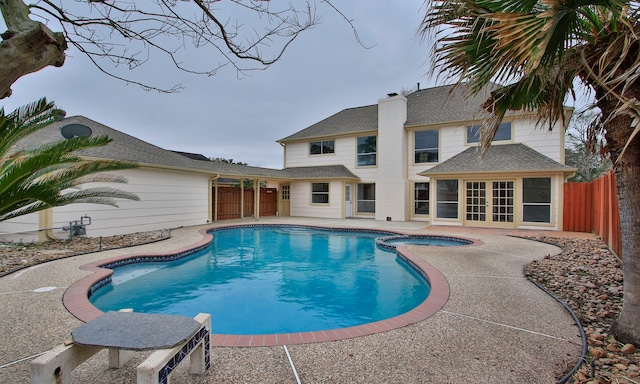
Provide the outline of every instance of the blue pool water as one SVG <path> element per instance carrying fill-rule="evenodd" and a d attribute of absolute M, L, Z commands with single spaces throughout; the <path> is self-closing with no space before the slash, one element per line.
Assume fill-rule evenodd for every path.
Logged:
<path fill-rule="evenodd" d="M 111 283 L 97 290 L 89 299 L 95 306 L 103 311 L 133 308 L 135 312 L 184 315 L 191 318 L 200 312 L 212 313 L 212 332 L 225 334 L 262 334 L 313 331 L 349 327 L 393 317 L 409 311 L 425 300 L 429 294 L 429 287 L 425 280 L 396 256 L 396 252 L 376 246 L 375 239 L 389 234 L 350 231 L 344 232 L 301 227 L 260 226 L 214 230 L 210 246 L 180 260 L 169 262 L 139 263 L 116 268 Z"/>

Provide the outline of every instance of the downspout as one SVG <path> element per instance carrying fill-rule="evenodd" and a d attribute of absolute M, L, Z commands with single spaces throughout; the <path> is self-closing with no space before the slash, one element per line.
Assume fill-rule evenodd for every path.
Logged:
<path fill-rule="evenodd" d="M 278 145 L 279 143 L 283 148 L 283 168 L 286 168 L 286 145 L 283 143 L 278 141 Z"/>

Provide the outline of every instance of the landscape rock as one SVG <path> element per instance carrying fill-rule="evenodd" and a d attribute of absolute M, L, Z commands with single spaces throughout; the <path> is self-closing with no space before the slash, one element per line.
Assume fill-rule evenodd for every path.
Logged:
<path fill-rule="evenodd" d="M 626 344 L 621 348 L 620 352 L 621 352 L 624 354 L 634 354 L 636 351 L 636 347 L 632 344 Z"/>
<path fill-rule="evenodd" d="M 568 382 L 581 384 L 600 383 L 636 382 L 640 372 L 637 369 L 640 355 L 634 345 L 629 344 L 620 348 L 618 343 L 610 332 L 611 326 L 622 309 L 623 279 L 620 260 L 613 254 L 600 238 L 580 239 L 553 237 L 528 237 L 532 239 L 556 245 L 563 249 L 562 253 L 534 262 L 528 266 L 527 271 L 530 276 L 567 304 L 575 313 L 585 330 L 588 346 L 586 362 Z M 592 376 L 592 362 L 594 371 Z"/>

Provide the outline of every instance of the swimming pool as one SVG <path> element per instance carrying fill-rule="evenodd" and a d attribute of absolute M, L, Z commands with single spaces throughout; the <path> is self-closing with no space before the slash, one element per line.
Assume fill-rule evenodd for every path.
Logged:
<path fill-rule="evenodd" d="M 294 226 L 252 226 L 219 229 L 215 231 L 210 246 L 176 261 L 132 264 L 115 268 L 111 283 L 95 291 L 90 300 L 98 308 L 106 311 L 132 307 L 136 312 L 174 314 L 192 317 L 199 312 L 212 313 L 212 329 L 218 334 L 261 334 L 303 332 L 350 327 L 393 317 L 412 310 L 427 298 L 430 289 L 426 280 L 394 253 L 375 245 L 377 238 L 391 235 L 385 232 L 355 231 L 343 231 Z"/>

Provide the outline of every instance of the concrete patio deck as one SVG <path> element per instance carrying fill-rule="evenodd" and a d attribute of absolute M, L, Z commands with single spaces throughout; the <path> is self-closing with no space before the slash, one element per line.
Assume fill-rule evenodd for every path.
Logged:
<path fill-rule="evenodd" d="M 555 246 L 504 235 L 514 234 L 539 235 L 540 231 L 510 231 L 426 226 L 418 222 L 378 222 L 371 220 L 331 220 L 300 218 L 261 218 L 259 223 L 284 223 L 393 230 L 408 233 L 458 235 L 479 239 L 484 244 L 474 247 L 446 248 L 410 246 L 411 251 L 441 271 L 449 282 L 450 296 L 442 310 L 422 322 L 382 333 L 338 341 L 287 346 L 301 383 L 553 383 L 558 375 L 574 365 L 579 358 L 582 346 L 578 328 L 571 317 L 562 306 L 524 277 L 523 268 L 533 260 L 561 252 Z M 173 230 L 171 239 L 138 247 L 100 252 L 54 261 L 22 270 L 0 278 L 0 328 L 3 336 L 0 342 L 0 383 L 24 383 L 30 380 L 29 364 L 33 357 L 71 338 L 71 330 L 83 324 L 63 307 L 62 298 L 66 288 L 89 273 L 78 268 L 90 262 L 122 255 L 179 249 L 201 240 L 200 226 Z M 212 367 L 204 376 L 189 375 L 187 365 L 178 368 L 173 377 L 175 383 L 295 383 L 296 379 L 283 346 L 246 348 L 214 347 L 211 355 Z M 135 369 L 150 353 L 140 352 L 122 369 L 108 369 L 107 351 L 102 351 L 74 371 L 74 383 L 135 383 Z M 551 236 L 589 236 L 585 234 L 545 232 Z M 234 220 L 210 225 L 215 226 L 239 222 Z M 43 287 L 57 287 L 50 290 L 37 290 Z"/>

